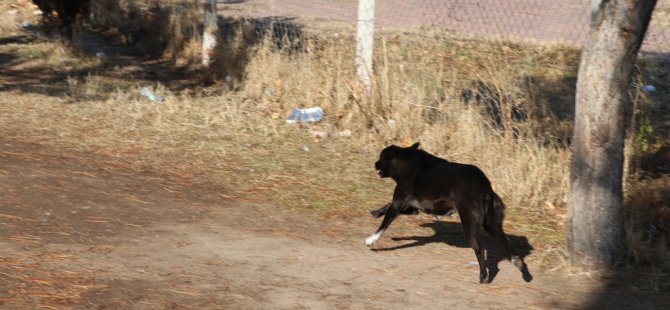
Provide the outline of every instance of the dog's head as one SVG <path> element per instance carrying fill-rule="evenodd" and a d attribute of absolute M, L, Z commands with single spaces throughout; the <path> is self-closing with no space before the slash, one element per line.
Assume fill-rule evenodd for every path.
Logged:
<path fill-rule="evenodd" d="M 420 144 L 417 142 L 411 146 L 407 148 L 403 148 L 395 145 L 391 145 L 385 148 L 381 151 L 379 160 L 375 163 L 375 167 L 380 177 L 384 178 L 397 176 L 401 171 L 403 165 L 398 162 L 400 159 L 400 155 L 405 151 L 409 149 L 418 149 Z"/>

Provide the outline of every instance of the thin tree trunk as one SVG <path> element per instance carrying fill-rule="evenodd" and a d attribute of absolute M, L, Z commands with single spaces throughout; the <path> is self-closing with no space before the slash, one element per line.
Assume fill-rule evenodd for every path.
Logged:
<path fill-rule="evenodd" d="M 363 84 L 367 92 L 370 92 L 372 76 L 372 61 L 374 37 L 374 14 L 375 0 L 359 0 L 357 30 L 356 65 L 358 78 Z"/>
<path fill-rule="evenodd" d="M 593 0 L 593 11 L 590 34 L 582 52 L 577 84 L 575 120 L 573 140 L 573 155 L 571 165 L 571 190 L 568 215 L 567 239 L 573 265 L 598 266 L 612 266 L 620 258 L 624 236 L 622 181 L 624 154 L 624 107 L 630 100 L 629 95 L 631 75 L 641 43 L 649 23 L 656 0 Z"/>
<path fill-rule="evenodd" d="M 204 0 L 203 5 L 205 14 L 204 15 L 205 19 L 203 25 L 202 52 L 202 66 L 209 68 L 214 59 L 214 57 L 218 43 L 218 31 L 219 33 L 217 15 L 217 0 Z"/>

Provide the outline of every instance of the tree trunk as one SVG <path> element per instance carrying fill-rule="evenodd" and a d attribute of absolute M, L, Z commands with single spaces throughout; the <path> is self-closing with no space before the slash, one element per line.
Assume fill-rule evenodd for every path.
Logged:
<path fill-rule="evenodd" d="M 208 69 L 213 61 L 218 42 L 217 41 L 219 29 L 218 30 L 217 7 L 217 0 L 203 0 L 204 16 L 202 46 L 202 65 Z"/>
<path fill-rule="evenodd" d="M 375 0 L 359 0 L 357 30 L 357 34 L 356 38 L 357 42 L 356 53 L 356 60 L 357 75 L 359 79 L 363 84 L 367 92 L 370 92 L 372 76 L 372 61 L 374 37 L 374 16 Z"/>
<path fill-rule="evenodd" d="M 649 23 L 656 0 L 592 0 L 593 10 L 590 33 L 582 52 L 577 84 L 575 120 L 572 144 L 573 152 L 571 167 L 571 191 L 569 205 L 567 229 L 567 240 L 572 264 L 593 267 L 612 266 L 621 256 L 624 237 L 622 179 L 623 174 L 624 124 L 624 107 L 630 100 L 628 93 L 630 89 L 631 74 L 640 46 Z"/>

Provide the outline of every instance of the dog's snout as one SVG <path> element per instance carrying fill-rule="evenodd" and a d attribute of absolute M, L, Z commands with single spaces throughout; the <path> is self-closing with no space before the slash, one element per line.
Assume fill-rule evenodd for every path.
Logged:
<path fill-rule="evenodd" d="M 386 172 L 387 166 L 386 168 L 386 163 L 381 160 L 380 160 L 375 163 L 375 169 L 381 178 L 386 176 Z"/>

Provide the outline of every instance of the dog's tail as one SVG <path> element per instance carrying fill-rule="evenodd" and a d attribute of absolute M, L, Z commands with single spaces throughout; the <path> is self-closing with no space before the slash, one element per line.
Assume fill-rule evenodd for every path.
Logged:
<path fill-rule="evenodd" d="M 484 201 L 484 226 L 489 227 L 495 224 L 502 225 L 504 214 L 505 206 L 500 197 L 494 192 L 489 193 L 485 194 Z"/>

